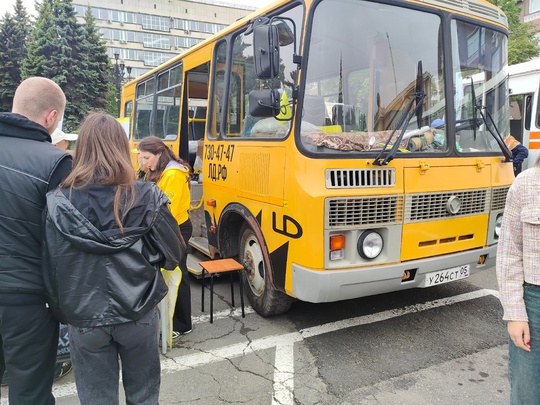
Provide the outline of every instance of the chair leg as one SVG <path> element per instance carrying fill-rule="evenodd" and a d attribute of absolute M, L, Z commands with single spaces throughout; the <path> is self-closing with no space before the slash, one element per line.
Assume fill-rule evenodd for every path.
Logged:
<path fill-rule="evenodd" d="M 210 289 L 210 322 L 212 325 L 213 321 L 213 300 L 214 296 L 213 292 L 214 278 L 214 274 L 211 274 L 210 279 L 211 286 Z"/>
<path fill-rule="evenodd" d="M 203 267 L 202 272 L 202 284 L 201 303 L 201 312 L 204 312 L 204 299 L 205 281 L 205 270 Z"/>
<path fill-rule="evenodd" d="M 231 295 L 231 299 L 232 307 L 234 308 L 235 305 L 234 300 L 234 286 L 233 273 L 235 272 L 230 272 L 230 279 Z"/>
<path fill-rule="evenodd" d="M 239 278 L 239 282 L 240 296 L 242 313 L 242 317 L 245 318 L 244 301 L 243 291 L 243 287 L 242 270 L 240 270 L 239 272 L 238 270 Z"/>

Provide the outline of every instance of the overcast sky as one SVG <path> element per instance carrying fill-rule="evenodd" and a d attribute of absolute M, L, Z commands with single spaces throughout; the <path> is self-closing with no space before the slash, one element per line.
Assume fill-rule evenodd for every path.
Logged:
<path fill-rule="evenodd" d="M 260 7 L 264 6 L 272 2 L 272 0 L 221 0 L 219 1 L 230 3 Z M 7 11 L 13 14 L 13 8 L 16 0 L 0 0 L 0 16 L 3 16 L 5 13 Z M 23 3 L 30 14 L 34 13 L 34 0 L 23 0 Z"/>

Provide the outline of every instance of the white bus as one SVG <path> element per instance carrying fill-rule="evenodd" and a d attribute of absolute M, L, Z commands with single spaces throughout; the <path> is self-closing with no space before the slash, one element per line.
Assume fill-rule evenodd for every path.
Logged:
<path fill-rule="evenodd" d="M 523 163 L 522 169 L 533 167 L 540 154 L 540 58 L 536 58 L 530 61 L 514 65 L 508 66 L 510 98 L 510 131 L 513 136 L 529 149 L 529 157 Z"/>

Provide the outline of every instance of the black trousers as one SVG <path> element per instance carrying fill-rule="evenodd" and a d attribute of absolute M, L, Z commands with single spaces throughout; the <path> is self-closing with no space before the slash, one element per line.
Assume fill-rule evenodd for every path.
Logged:
<path fill-rule="evenodd" d="M 58 343 L 59 324 L 52 316 L 50 310 L 43 304 L 10 306 L 0 304 L 0 376 L 7 370 L 9 377 L 9 403 L 13 405 L 51 405 L 55 403 L 52 388 Z"/>
<path fill-rule="evenodd" d="M 182 279 L 179 286 L 175 309 L 173 317 L 173 330 L 182 333 L 192 330 L 191 307 L 190 276 L 187 266 L 187 249 L 181 261 L 180 266 L 182 274 Z M 179 225 L 180 232 L 187 246 L 193 230 L 191 221 L 188 219 L 187 221 Z"/>

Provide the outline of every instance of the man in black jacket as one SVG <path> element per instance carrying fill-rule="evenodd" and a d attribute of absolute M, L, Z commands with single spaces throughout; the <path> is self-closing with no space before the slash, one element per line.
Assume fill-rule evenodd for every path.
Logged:
<path fill-rule="evenodd" d="M 46 304 L 46 296 L 42 273 L 42 214 L 46 201 L 46 193 L 56 187 L 67 175 L 71 169 L 72 159 L 68 154 L 52 145 L 50 134 L 56 129 L 65 109 L 66 99 L 60 87 L 51 80 L 40 77 L 33 77 L 22 82 L 15 92 L 12 113 L 0 113 L 0 319 L 0 377 L 7 370 L 10 379 L 9 400 L 11 405 L 49 405 L 55 403 L 52 386 L 59 327 Z"/>

